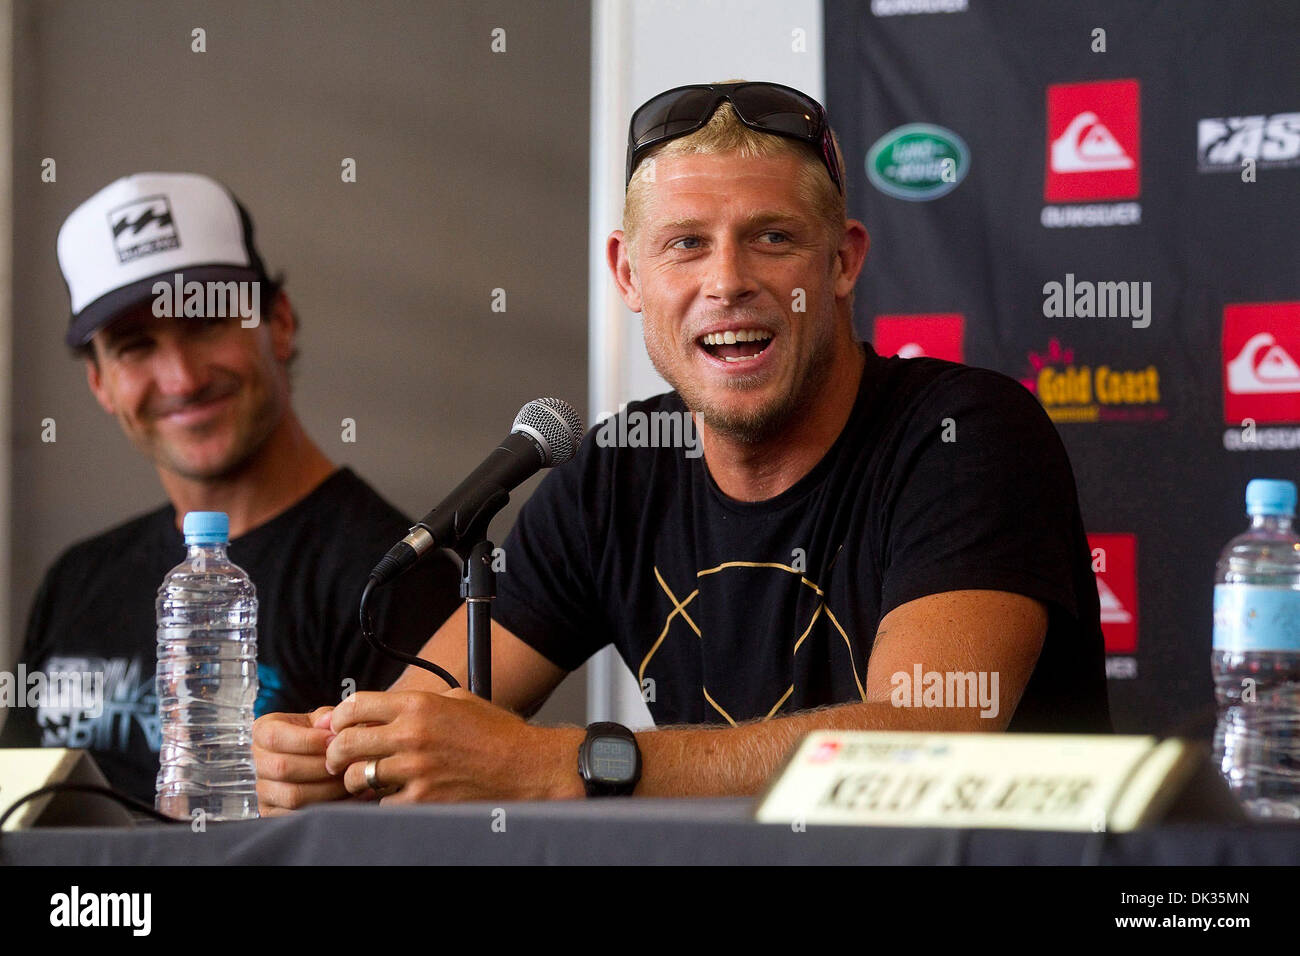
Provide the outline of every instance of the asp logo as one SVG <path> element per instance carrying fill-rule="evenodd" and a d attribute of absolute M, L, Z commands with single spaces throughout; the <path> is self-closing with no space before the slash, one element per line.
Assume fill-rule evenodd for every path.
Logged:
<path fill-rule="evenodd" d="M 877 353 L 885 357 L 896 355 L 903 358 L 932 357 L 960 363 L 964 362 L 964 318 L 961 313 L 947 314 L 914 314 L 880 315 L 875 319 L 872 340 Z"/>
<path fill-rule="evenodd" d="M 1087 538 L 1099 597 L 1101 626 L 1107 655 L 1130 655 L 1126 660 L 1107 659 L 1107 672 L 1110 677 L 1136 677 L 1136 662 L 1131 656 L 1137 653 L 1138 636 L 1137 541 L 1134 533 L 1088 533 Z"/>
<path fill-rule="evenodd" d="M 1300 422 L 1300 302 L 1228 304 L 1224 309 L 1222 343 L 1224 378 L 1224 413 L 1227 424 L 1239 425 L 1248 420 L 1261 424 Z"/>
<path fill-rule="evenodd" d="M 1197 131 L 1197 157 L 1199 172 L 1239 171 L 1247 159 L 1262 169 L 1300 166 L 1300 112 L 1274 114 L 1200 119 Z"/>
<path fill-rule="evenodd" d="M 1045 200 L 1050 203 L 1133 199 L 1140 194 L 1140 155 L 1139 84 L 1136 79 L 1051 85 L 1047 91 L 1048 158 L 1045 185 Z"/>

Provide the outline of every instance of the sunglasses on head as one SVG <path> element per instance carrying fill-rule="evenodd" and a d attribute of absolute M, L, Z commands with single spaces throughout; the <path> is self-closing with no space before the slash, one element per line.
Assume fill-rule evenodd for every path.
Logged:
<path fill-rule="evenodd" d="M 662 143 L 694 132 L 704 127 L 722 102 L 729 101 L 743 125 L 757 131 L 783 136 L 807 143 L 817 150 L 835 186 L 843 194 L 843 181 L 825 111 L 819 103 L 796 89 L 768 82 L 689 85 L 671 89 L 652 98 L 635 111 L 630 121 L 626 176 L 629 185 L 634 171 L 649 150 Z"/>

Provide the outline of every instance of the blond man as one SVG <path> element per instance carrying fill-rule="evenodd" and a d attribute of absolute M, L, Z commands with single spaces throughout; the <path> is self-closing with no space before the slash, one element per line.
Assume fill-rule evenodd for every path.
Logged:
<path fill-rule="evenodd" d="M 870 244 L 863 223 L 846 218 L 844 162 L 821 105 L 797 90 L 775 84 L 734 82 L 676 88 L 647 101 L 631 118 L 624 225 L 607 239 L 607 265 L 627 306 L 641 315 L 648 355 L 674 391 L 628 407 L 622 414 L 661 425 L 688 415 L 704 454 L 654 441 L 585 441 L 574 460 L 553 472 L 528 501 L 505 545 L 510 571 L 501 578 L 493 635 L 494 696 L 490 704 L 409 669 L 387 693 L 358 694 L 337 708 L 262 718 L 254 732 L 264 812 L 377 791 L 386 801 L 749 794 L 758 789 L 804 733 L 819 728 L 1109 731 L 1097 596 L 1069 462 L 1054 429 L 1033 397 L 1005 375 L 931 359 L 884 359 L 853 336 L 851 297 Z M 658 729 L 634 734 L 616 725 L 550 729 L 525 722 L 566 674 L 611 642 L 638 678 Z M 462 679 L 463 607 L 423 650 Z M 931 676 L 971 691 L 960 701 L 934 695 Z"/>

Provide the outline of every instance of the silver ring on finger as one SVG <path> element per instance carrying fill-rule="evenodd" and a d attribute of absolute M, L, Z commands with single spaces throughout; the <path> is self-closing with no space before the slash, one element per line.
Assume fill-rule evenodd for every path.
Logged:
<path fill-rule="evenodd" d="M 384 785 L 379 782 L 377 774 L 377 766 L 380 758 L 374 758 L 366 762 L 364 769 L 365 780 L 368 787 L 372 790 L 377 791 L 381 791 L 385 789 Z"/>

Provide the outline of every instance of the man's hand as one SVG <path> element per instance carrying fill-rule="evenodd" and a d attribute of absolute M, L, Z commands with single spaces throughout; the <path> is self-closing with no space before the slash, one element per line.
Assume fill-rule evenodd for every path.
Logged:
<path fill-rule="evenodd" d="M 382 803 L 461 800 L 534 800 L 584 796 L 577 770 L 577 751 L 585 732 L 579 728 L 542 728 L 529 725 L 516 714 L 481 699 L 460 688 L 442 693 L 419 691 L 359 692 L 332 709 L 331 728 L 336 735 L 325 752 L 324 766 L 342 788 L 355 795 L 370 792 L 364 765 L 376 759 L 375 776 L 385 791 L 396 788 Z"/>
<path fill-rule="evenodd" d="M 326 749 L 342 727 L 330 727 L 335 708 L 326 706 L 305 714 L 270 713 L 255 721 L 253 737 L 260 809 L 264 816 L 275 816 L 316 802 L 349 798 L 342 773 L 333 776 L 325 767 Z M 510 719 L 495 721 L 515 733 L 522 722 L 509 713 L 532 714 L 567 674 L 495 621 L 492 625 L 493 700 L 510 711 L 487 705 L 493 717 Z M 465 657 L 466 609 L 464 603 L 427 642 L 421 653 L 426 659 L 444 661 L 461 683 L 469 681 Z M 424 670 L 410 666 L 393 686 L 394 691 L 428 691 L 434 697 L 446 692 L 445 683 Z M 364 784 L 364 760 L 353 769 L 359 784 L 353 788 L 361 801 L 373 801 L 379 796 Z M 583 734 L 580 730 L 570 752 L 563 755 L 562 765 L 576 780 L 576 753 Z M 478 745 L 475 755 L 503 752 L 495 741 Z M 386 783 L 392 761 L 383 761 L 380 780 Z M 470 695 L 460 691 L 447 694 L 457 704 Z M 390 757 L 401 749 L 393 742 L 390 749 L 373 756 Z M 525 753 L 524 764 L 540 764 L 536 758 Z M 553 731 L 543 731 L 543 737 L 554 742 Z M 406 721 L 401 725 L 413 734 L 412 726 Z M 355 719 L 348 725 L 353 729 L 362 721 Z M 456 737 L 457 730 L 437 738 Z M 341 709 L 347 715 L 352 710 L 346 703 Z M 503 776 L 514 782 L 508 767 Z M 456 738 L 463 744 L 473 737 Z M 386 696 L 369 692 L 364 697 Z M 436 794 L 428 799 L 448 799 Z M 414 800 L 409 793 L 400 799 Z M 542 766 L 534 767 L 540 777 Z"/>
<path fill-rule="evenodd" d="M 1021 595 L 989 590 L 963 590 L 930 595 L 895 608 L 880 622 L 859 701 L 728 728 L 707 727 L 659 730 L 638 734 L 644 770 L 637 794 L 645 796 L 756 794 L 803 734 L 818 729 L 956 731 L 1000 731 L 1007 727 L 1039 656 L 1050 617 L 1045 604 Z M 253 726 L 259 798 L 268 816 L 320 800 L 375 796 L 365 778 L 366 763 L 376 759 L 375 777 L 384 790 L 397 789 L 382 802 L 470 800 L 532 800 L 583 796 L 576 755 L 586 732 L 581 728 L 542 728 L 527 724 L 518 714 L 460 689 L 438 693 L 426 689 L 356 693 L 337 706 L 302 715 L 268 714 Z M 892 706 L 891 676 L 919 664 L 923 670 L 987 672 L 999 676 L 997 714 L 984 717 L 979 706 L 912 709 Z M 564 674 L 508 631 L 499 645 L 494 623 L 493 664 L 511 676 L 497 701 L 517 710 L 542 699 Z"/>
<path fill-rule="evenodd" d="M 327 771 L 325 757 L 327 746 L 334 736 L 329 723 L 334 707 L 322 707 L 308 714 L 273 713 L 262 716 L 253 724 L 253 749 L 256 769 L 259 809 L 261 816 L 276 816 L 315 802 L 347 798 L 348 793 L 341 782 Z"/>

